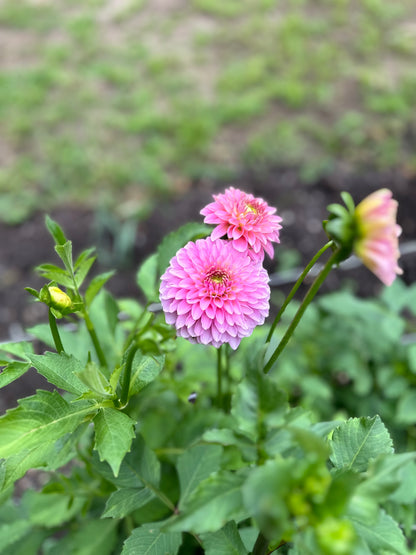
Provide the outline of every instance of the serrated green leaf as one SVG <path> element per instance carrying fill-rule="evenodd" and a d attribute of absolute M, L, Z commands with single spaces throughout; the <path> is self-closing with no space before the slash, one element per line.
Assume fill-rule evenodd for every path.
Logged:
<path fill-rule="evenodd" d="M 132 369 L 129 392 L 129 398 L 142 390 L 147 385 L 153 381 L 157 377 L 164 367 L 165 357 L 164 355 L 143 354 L 139 348 L 135 355 L 132 364 Z"/>
<path fill-rule="evenodd" d="M 71 276 L 73 273 L 72 247 L 72 241 L 68 241 L 63 244 L 56 245 L 55 250 L 63 262 L 67 271 L 68 271 Z"/>
<path fill-rule="evenodd" d="M 130 449 L 132 440 L 134 436 L 134 421 L 127 415 L 116 409 L 106 407 L 101 409 L 94 418 L 95 436 L 95 443 L 94 447 L 98 452 L 101 460 L 107 461 L 110 465 L 115 476 L 117 477 L 121 463 L 125 455 Z"/>
<path fill-rule="evenodd" d="M 81 423 L 87 415 L 92 414 L 96 411 L 96 405 L 86 401 L 77 401 L 71 404 L 64 400 L 56 391 L 52 392 L 38 390 L 36 395 L 20 400 L 17 408 L 9 410 L 0 420 L 0 458 L 6 458 L 29 450 L 43 443 L 46 447 L 49 443 L 54 442 L 66 434 L 74 431 Z"/>
<path fill-rule="evenodd" d="M 408 555 L 405 538 L 398 524 L 388 515 L 382 510 L 379 511 L 378 519 L 370 524 L 359 521 L 352 516 L 350 517 L 360 537 L 366 542 L 372 553 L 385 553 L 401 555 Z"/>
<path fill-rule="evenodd" d="M 18 541 L 28 534 L 32 527 L 31 523 L 27 519 L 17 520 L 17 521 L 0 525 L 0 553 L 5 554 L 13 552 L 11 547 L 14 543 Z"/>
<path fill-rule="evenodd" d="M 121 555 L 176 555 L 182 542 L 182 537 L 180 533 L 162 533 L 157 525 L 148 524 L 134 530 L 129 538 L 125 541 Z"/>
<path fill-rule="evenodd" d="M 31 364 L 23 362 L 13 361 L 6 365 L 2 370 L 0 374 L 0 388 L 4 387 L 22 376 L 31 366 Z"/>
<path fill-rule="evenodd" d="M 47 352 L 43 355 L 31 355 L 28 357 L 37 371 L 51 383 L 59 388 L 78 395 L 88 391 L 88 387 L 78 378 L 77 373 L 82 372 L 86 368 L 84 364 L 73 356 L 65 353 L 55 353 Z"/>
<path fill-rule="evenodd" d="M 105 510 L 102 517 L 122 518 L 129 514 L 133 511 L 143 506 L 156 497 L 153 491 L 147 488 L 125 488 L 116 491 L 111 494 L 106 503 Z"/>
<path fill-rule="evenodd" d="M 74 530 L 72 530 L 52 548 L 48 550 L 48 555 L 61 555 L 65 554 L 88 555 L 109 555 L 113 553 L 118 539 L 117 530 L 118 521 L 113 519 L 93 520 L 92 519 L 81 522 Z"/>
<path fill-rule="evenodd" d="M 332 451 L 330 459 L 336 468 L 346 468 L 361 472 L 366 470 L 370 461 L 381 454 L 388 454 L 393 452 L 392 441 L 390 436 L 386 428 L 379 417 L 379 415 L 372 418 L 352 418 L 339 426 L 334 431 L 330 444 Z"/>
<path fill-rule="evenodd" d="M 29 490 L 24 493 L 21 502 L 22 506 L 27 512 L 29 522 L 33 525 L 43 526 L 49 528 L 59 526 L 70 520 L 79 513 L 86 499 L 81 496 L 72 497 L 68 494 L 54 493 L 45 493 Z"/>
<path fill-rule="evenodd" d="M 158 282 L 157 278 L 158 266 L 158 258 L 157 254 L 153 254 L 144 261 L 141 265 L 137 273 L 136 278 L 137 283 L 140 288 L 143 292 L 146 298 L 149 302 L 153 302 L 158 300 L 158 288 L 157 284 Z"/>
<path fill-rule="evenodd" d="M 26 473 L 30 469 L 43 467 L 48 470 L 54 470 L 66 464 L 77 455 L 76 447 L 81 436 L 85 431 L 87 423 L 80 425 L 74 432 L 68 433 L 54 442 L 50 443 L 41 443 L 30 449 L 24 450 L 15 455 L 9 457 L 1 462 L 0 473 L 5 475 L 1 485 L 1 491 L 5 491 Z"/>
<path fill-rule="evenodd" d="M 94 262 L 96 259 L 95 255 L 94 257 L 87 258 L 81 262 L 78 266 L 77 270 L 75 272 L 75 281 L 79 289 L 82 286 L 83 282 L 87 275 Z"/>
<path fill-rule="evenodd" d="M 113 395 L 109 381 L 103 373 L 95 362 L 88 362 L 85 367 L 81 370 L 76 372 L 76 375 L 87 387 L 89 389 L 101 399 L 114 397 Z"/>
<path fill-rule="evenodd" d="M 77 258 L 74 264 L 74 270 L 77 271 L 87 259 L 89 259 L 91 255 L 96 251 L 95 247 L 91 247 L 82 251 L 78 257 Z M 95 259 L 95 255 L 93 258 Z"/>
<path fill-rule="evenodd" d="M 177 251 L 190 241 L 199 238 L 208 236 L 212 232 L 212 228 L 203 224 L 191 222 L 181 227 L 177 230 L 165 236 L 157 251 L 158 261 L 158 267 L 159 275 L 164 273 L 171 259 L 175 255 Z"/>
<path fill-rule="evenodd" d="M 59 224 L 53 220 L 47 215 L 46 215 L 45 219 L 45 223 L 48 230 L 52 236 L 55 241 L 56 245 L 61 245 L 66 244 L 67 240 L 63 231 Z"/>
<path fill-rule="evenodd" d="M 222 448 L 217 445 L 197 445 L 187 450 L 178 458 L 177 467 L 181 491 L 181 497 L 179 507 L 180 508 L 185 504 L 187 500 L 199 483 L 210 476 L 214 472 L 219 470 L 222 453 Z"/>
<path fill-rule="evenodd" d="M 85 303 L 88 308 L 96 296 L 105 284 L 115 273 L 115 271 L 109 271 L 96 276 L 91 280 L 85 293 Z"/>
<path fill-rule="evenodd" d="M 232 473 L 223 471 L 213 475 L 202 481 L 194 490 L 179 516 L 173 518 L 166 529 L 170 531 L 183 531 L 194 532 L 199 534 L 216 531 L 223 527 L 229 520 L 239 520 L 248 517 L 248 512 L 244 508 L 241 489 L 245 479 L 242 473 Z"/>
<path fill-rule="evenodd" d="M 222 529 L 214 533 L 201 535 L 201 540 L 202 540 L 206 555 L 248 555 L 248 551 L 246 550 L 239 534 L 236 522 L 232 521 L 226 524 Z"/>
<path fill-rule="evenodd" d="M 36 267 L 36 272 L 45 279 L 51 282 L 55 282 L 60 285 L 69 288 L 74 288 L 74 284 L 73 280 L 66 270 L 52 264 L 43 264 Z"/>
<path fill-rule="evenodd" d="M 33 353 L 33 347 L 31 343 L 24 341 L 20 342 L 8 342 L 0 343 L 0 353 L 6 353 L 17 357 L 26 361 L 29 360 L 28 355 Z"/>

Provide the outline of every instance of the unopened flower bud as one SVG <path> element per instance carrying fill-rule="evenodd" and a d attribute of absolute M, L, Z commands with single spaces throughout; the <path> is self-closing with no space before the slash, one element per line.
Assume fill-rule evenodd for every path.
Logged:
<path fill-rule="evenodd" d="M 64 311 L 70 308 L 72 304 L 72 301 L 68 295 L 63 291 L 59 288 L 55 286 L 49 286 L 48 290 L 50 297 L 50 306 L 60 311 Z"/>

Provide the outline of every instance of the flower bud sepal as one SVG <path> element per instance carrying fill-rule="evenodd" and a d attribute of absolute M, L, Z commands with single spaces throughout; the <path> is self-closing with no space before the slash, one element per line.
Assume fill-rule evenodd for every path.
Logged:
<path fill-rule="evenodd" d="M 78 311 L 81 307 L 81 303 L 74 301 L 69 294 L 63 291 L 52 282 L 41 288 L 39 292 L 32 288 L 26 287 L 25 289 L 39 301 L 47 305 L 50 309 L 55 318 L 59 319 L 71 313 Z"/>
<path fill-rule="evenodd" d="M 333 249 L 338 251 L 337 264 L 350 257 L 353 251 L 354 243 L 357 234 L 355 212 L 355 204 L 350 194 L 342 191 L 341 196 L 346 206 L 338 204 L 331 204 L 326 208 L 330 214 L 328 220 L 323 220 L 323 226 L 325 231 L 328 236 L 334 243 Z"/>

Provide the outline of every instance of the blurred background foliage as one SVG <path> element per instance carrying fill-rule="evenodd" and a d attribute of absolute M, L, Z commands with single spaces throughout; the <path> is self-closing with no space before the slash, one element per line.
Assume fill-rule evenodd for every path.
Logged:
<path fill-rule="evenodd" d="M 186 191 L 194 179 L 230 179 L 246 167 L 258 170 L 269 165 L 297 167 L 305 181 L 336 170 L 397 168 L 410 176 L 416 169 L 416 66 L 416 13 L 414 0 L 231 0 L 0 0 L 0 172 L 1 218 L 10 223 L 22 221 L 35 209 L 49 210 L 66 202 L 115 210 L 121 218 L 142 215 L 161 195 Z"/>

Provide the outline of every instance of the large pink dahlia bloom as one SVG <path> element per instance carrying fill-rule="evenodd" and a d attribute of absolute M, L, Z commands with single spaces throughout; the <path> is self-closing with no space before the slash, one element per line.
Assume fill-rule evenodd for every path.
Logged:
<path fill-rule="evenodd" d="M 171 259 L 169 267 L 161 278 L 160 298 L 167 323 L 175 325 L 178 335 L 196 343 L 208 344 L 218 347 L 227 342 L 233 349 L 237 348 L 242 338 L 249 336 L 255 327 L 263 323 L 269 311 L 270 289 L 268 283 L 269 279 L 266 270 L 258 263 L 254 263 L 247 254 L 236 251 L 230 241 L 208 238 L 189 243 L 177 252 L 176 256 Z"/>
<path fill-rule="evenodd" d="M 262 261 L 264 257 L 264 250 L 272 259 L 274 254 L 273 242 L 280 243 L 279 234 L 282 218 L 274 214 L 277 208 L 270 207 L 262 198 L 257 198 L 231 186 L 224 194 L 214 195 L 214 201 L 201 210 L 201 214 L 205 216 L 204 222 L 210 224 L 218 224 L 210 235 L 215 239 L 225 236 L 232 240 L 234 248 L 241 252 L 249 251 L 250 256 L 254 259 Z"/>
<path fill-rule="evenodd" d="M 402 274 L 402 269 L 398 266 L 397 261 L 400 255 L 398 244 L 398 238 L 401 232 L 401 227 L 396 223 L 397 201 L 392 199 L 392 192 L 387 189 L 379 189 L 367 197 L 355 208 L 355 214 L 358 236 L 354 244 L 354 250 L 357 255 L 372 272 L 386 285 L 391 285 L 398 274 Z"/>

